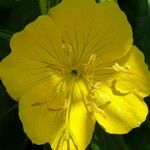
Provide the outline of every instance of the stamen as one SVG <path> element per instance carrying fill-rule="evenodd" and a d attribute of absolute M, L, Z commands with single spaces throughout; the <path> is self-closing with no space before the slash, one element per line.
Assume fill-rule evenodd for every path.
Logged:
<path fill-rule="evenodd" d="M 94 68 L 95 66 L 94 65 L 96 57 L 96 54 L 92 54 L 89 59 L 87 63 L 88 64 L 84 64 L 85 68 L 84 66 L 84 72 L 90 83 L 91 85 L 93 83 L 94 73 Z"/>
<path fill-rule="evenodd" d="M 68 126 L 67 126 L 63 128 L 58 132 L 58 136 L 57 136 L 55 141 L 57 142 L 53 145 L 56 146 L 54 149 L 58 150 L 63 148 L 64 145 L 66 141 L 67 145 L 67 149 L 70 150 L 69 148 L 70 146 L 70 142 L 69 141 L 71 140 L 74 146 L 75 150 L 79 150 L 76 139 L 71 130 Z"/>
<path fill-rule="evenodd" d="M 64 73 L 68 70 L 66 70 L 62 67 L 51 64 L 48 64 L 47 67 L 48 68 L 54 72 L 58 75 L 66 74 Z"/>
<path fill-rule="evenodd" d="M 59 106 L 58 108 L 52 108 L 51 103 L 49 103 L 49 105 L 47 109 L 50 111 L 63 111 L 67 110 L 68 106 L 67 102 L 68 104 L 67 99 L 63 98 L 65 99 L 61 98 L 65 101 L 64 102 L 63 106 Z"/>
<path fill-rule="evenodd" d="M 99 88 L 102 83 L 101 82 L 97 82 L 94 84 L 90 84 L 91 93 L 93 93 Z"/>
<path fill-rule="evenodd" d="M 72 46 L 69 44 L 65 42 L 67 41 L 62 40 L 62 49 L 64 50 L 64 54 L 67 56 L 71 56 L 72 50 Z"/>
<path fill-rule="evenodd" d="M 110 98 L 106 95 L 102 94 L 100 94 L 97 96 L 94 95 L 95 91 L 94 93 L 91 93 L 90 98 L 91 99 L 88 103 L 88 105 L 91 111 L 93 111 L 97 113 L 101 113 L 104 117 L 105 116 L 104 113 L 103 109 L 107 107 L 111 102 Z"/>
<path fill-rule="evenodd" d="M 62 57 L 65 57 L 63 59 L 66 63 L 67 66 L 76 66 L 76 62 L 74 49 L 73 49 L 72 45 L 68 44 L 65 40 L 62 40 L 62 47 L 63 53 Z"/>
<path fill-rule="evenodd" d="M 74 85 L 74 81 L 73 79 L 71 83 L 69 83 L 69 85 L 65 91 L 67 91 L 63 94 L 65 95 L 66 108 L 65 106 L 66 113 L 64 126 L 63 127 L 58 133 L 55 141 L 57 142 L 53 145 L 57 147 L 53 148 L 57 150 L 64 148 L 63 147 L 66 142 L 67 146 L 67 149 L 69 150 L 70 145 L 70 141 L 69 143 L 70 139 L 73 144 L 75 149 L 75 150 L 79 150 L 76 139 L 72 132 L 70 128 L 70 116 L 71 102 L 73 91 Z M 62 110 L 62 108 L 59 109 Z"/>
<path fill-rule="evenodd" d="M 44 104 L 46 103 L 37 103 L 39 102 L 31 104 L 31 107 L 39 106 Z"/>
<path fill-rule="evenodd" d="M 86 103 L 88 109 L 92 114 L 97 113 L 101 114 L 104 118 L 106 117 L 105 113 L 103 109 L 107 107 L 111 102 L 111 100 L 109 96 L 102 91 L 98 93 L 97 90 L 101 88 L 101 86 L 104 86 L 104 83 L 98 82 L 94 83 L 96 84 L 91 84 L 90 87 L 90 92 L 89 96 L 88 100 L 89 99 Z"/>
<path fill-rule="evenodd" d="M 48 110 L 51 111 L 62 111 L 66 110 L 66 107 L 53 108 L 48 107 Z"/>
<path fill-rule="evenodd" d="M 136 88 L 131 91 L 137 95 L 137 96 L 141 97 L 142 96 L 142 92 L 143 93 L 145 92 L 141 90 L 142 89 Z"/>
<path fill-rule="evenodd" d="M 105 113 L 102 108 L 98 107 L 94 102 L 90 101 L 91 102 L 87 103 L 87 107 L 88 109 L 92 114 L 94 117 L 94 113 L 98 113 L 101 114 L 105 119 L 106 117 Z"/>
<path fill-rule="evenodd" d="M 129 66 L 128 65 L 125 67 L 120 66 L 118 63 L 115 63 L 112 67 L 115 71 L 119 72 L 123 71 L 121 72 L 129 73 Z"/>
<path fill-rule="evenodd" d="M 104 91 L 100 91 L 103 93 L 98 93 L 100 94 L 96 93 L 96 89 L 94 92 L 92 90 L 93 93 L 90 94 L 90 97 L 94 104 L 92 105 L 96 105 L 99 109 L 103 109 L 108 106 L 111 102 L 111 98 L 106 94 L 102 92 Z"/>
<path fill-rule="evenodd" d="M 95 60 L 96 58 L 96 54 L 91 54 L 91 55 L 87 63 L 86 65 L 85 63 L 85 72 L 86 72 L 89 66 L 93 66 L 92 67 L 93 70 Z"/>

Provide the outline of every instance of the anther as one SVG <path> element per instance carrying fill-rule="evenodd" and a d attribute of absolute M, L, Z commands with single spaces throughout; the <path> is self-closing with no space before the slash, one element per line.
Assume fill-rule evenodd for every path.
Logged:
<path fill-rule="evenodd" d="M 115 63 L 112 67 L 114 70 L 118 72 L 123 71 L 123 72 L 128 73 L 129 71 L 129 66 L 125 67 L 120 66 L 118 63 Z"/>
<path fill-rule="evenodd" d="M 95 114 L 93 113 L 98 113 L 101 114 L 105 119 L 106 117 L 105 113 L 102 108 L 98 107 L 94 102 L 89 102 L 87 105 L 87 107 L 92 114 L 93 115 Z"/>
<path fill-rule="evenodd" d="M 86 75 L 86 76 L 88 79 L 90 84 L 93 84 L 94 72 L 94 65 L 96 57 L 96 55 L 95 54 L 91 54 L 91 55 L 87 63 L 86 65 L 85 63 L 84 71 Z"/>
<path fill-rule="evenodd" d="M 62 40 L 62 48 L 64 51 L 66 56 L 70 56 L 72 51 L 72 46 L 69 44 L 65 42 L 67 41 Z"/>
<path fill-rule="evenodd" d="M 94 54 L 92 54 L 89 59 L 87 63 L 86 65 L 85 63 L 85 71 L 87 71 L 87 69 L 91 66 L 93 70 L 95 59 L 96 59 L 96 55 Z"/>
<path fill-rule="evenodd" d="M 66 107 L 53 108 L 48 107 L 48 110 L 51 111 L 62 111 L 66 110 Z"/>
<path fill-rule="evenodd" d="M 88 64 L 92 64 L 91 63 L 93 64 L 96 58 L 96 54 L 92 54 L 89 59 Z"/>

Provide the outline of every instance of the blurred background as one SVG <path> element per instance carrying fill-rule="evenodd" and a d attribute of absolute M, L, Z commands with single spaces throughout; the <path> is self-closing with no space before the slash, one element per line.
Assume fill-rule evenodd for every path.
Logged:
<path fill-rule="evenodd" d="M 16 32 L 21 30 L 29 23 L 35 20 L 41 13 L 38 0 L 0 0 L 0 60 L 6 56 L 10 53 L 9 41 L 12 35 Z M 0 150 L 50 150 L 49 144 L 41 145 L 42 146 L 33 145 L 29 139 L 28 139 L 23 131 L 21 123 L 18 117 L 18 108 L 17 103 L 11 100 L 0 80 Z M 100 126 L 96 125 L 91 144 L 88 146 L 87 150 L 150 150 L 150 115 L 148 115 L 146 121 L 142 125 L 142 126 L 133 130 L 129 133 L 125 135 L 111 135 L 105 132 Z M 121 9 L 125 12 L 132 27 L 133 31 L 134 43 L 145 55 L 147 64 L 150 68 L 150 0 L 117 0 L 118 3 Z M 44 8 L 50 8 L 58 4 L 61 0 L 47 0 L 47 6 Z M 150 109 L 150 97 L 145 99 Z M 100 0 L 96 0 L 96 2 L 101 2 Z"/>

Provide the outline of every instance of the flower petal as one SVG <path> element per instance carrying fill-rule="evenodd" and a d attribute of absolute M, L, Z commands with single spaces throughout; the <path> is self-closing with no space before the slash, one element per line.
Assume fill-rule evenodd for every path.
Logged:
<path fill-rule="evenodd" d="M 111 103 L 102 108 L 102 114 L 98 113 L 96 113 L 94 114 L 96 119 L 101 126 L 109 133 L 114 134 L 122 134 L 127 133 L 132 129 L 136 127 L 139 127 L 142 122 L 145 121 L 146 117 L 148 113 L 148 109 L 144 101 L 133 94 L 122 95 L 116 95 L 112 93 L 111 89 L 107 88 L 107 90 L 106 91 L 106 87 L 100 87 L 102 88 L 98 90 L 97 95 L 99 92 L 100 96 L 102 94 L 108 95 L 107 96 L 109 99 L 107 100 L 111 100 Z M 100 100 L 99 98 L 99 102 L 103 101 L 103 99 L 102 95 Z M 106 96 L 104 97 L 105 99 L 106 97 Z M 105 94 L 104 92 L 105 89 Z"/>
<path fill-rule="evenodd" d="M 38 144 L 43 144 L 49 141 L 47 140 L 50 139 L 54 139 L 54 138 L 56 135 L 56 130 L 58 130 L 61 126 L 61 125 L 64 121 L 64 112 L 54 111 L 52 111 L 52 112 L 47 109 L 50 108 L 46 105 L 50 95 L 51 95 L 52 89 L 49 87 L 50 83 L 48 82 L 44 82 L 46 83 L 41 84 L 30 90 L 24 95 L 22 97 L 20 101 L 19 102 L 19 115 L 21 120 L 23 124 L 24 129 L 29 138 L 31 138 L 32 142 Z M 62 105 L 61 100 L 57 107 L 59 104 Z"/>
<path fill-rule="evenodd" d="M 50 69 L 48 66 L 52 64 L 58 65 L 59 66 L 63 66 L 59 64 L 61 60 L 58 56 L 57 58 L 58 52 L 57 53 L 56 50 L 60 50 L 59 45 L 60 45 L 59 41 L 60 41 L 61 34 L 56 26 L 50 18 L 50 17 L 46 16 L 42 16 L 37 19 L 37 20 L 30 24 L 22 31 L 18 33 L 14 34 L 14 35 L 11 40 L 10 44 L 12 51 L 10 55 L 2 60 L 1 64 L 0 65 L 0 74 L 1 78 L 9 93 L 15 100 L 19 100 L 22 94 L 42 80 L 46 79 L 50 77 Z M 61 54 L 61 51 L 58 53 Z"/>
<path fill-rule="evenodd" d="M 131 50 L 130 56 L 129 57 L 127 61 L 124 65 L 124 66 L 122 67 L 127 68 L 127 72 L 118 73 L 117 78 L 116 76 L 116 81 L 115 86 L 118 91 L 122 93 L 125 93 L 132 92 L 143 97 L 145 97 L 149 95 L 150 93 L 150 72 L 148 69 L 148 67 L 144 61 L 144 56 L 140 50 L 134 46 L 133 46 Z"/>
<path fill-rule="evenodd" d="M 53 88 L 48 88 L 49 84 L 49 83 L 45 82 L 45 83 L 35 87 L 24 95 L 19 102 L 19 115 L 21 120 L 23 124 L 24 129 L 29 138 L 31 139 L 33 143 L 38 144 L 42 144 L 48 142 L 49 142 L 54 150 L 60 146 L 64 150 L 68 149 L 70 147 L 71 150 L 75 150 L 77 146 L 78 148 L 79 149 L 84 150 L 86 147 L 90 142 L 92 135 L 94 127 L 95 122 L 85 108 L 85 107 L 82 100 L 80 99 L 76 99 L 73 101 L 71 101 L 70 113 L 69 118 L 69 124 L 66 124 L 66 113 L 67 109 L 65 109 L 66 107 L 62 103 L 64 102 L 65 98 L 64 99 L 64 94 L 58 94 L 62 92 L 56 91 L 51 89 Z M 54 93 L 55 94 L 55 98 L 53 100 L 52 96 L 53 97 L 50 93 Z M 52 100 L 50 105 L 46 102 L 49 100 Z M 62 85 L 58 88 L 63 90 Z M 67 137 L 69 137 L 69 140 L 66 140 Z"/>
<path fill-rule="evenodd" d="M 94 3 L 89 7 L 83 5 L 82 2 L 78 4 L 83 7 L 69 7 L 66 3 L 61 3 L 52 9 L 50 9 L 49 14 L 60 28 L 64 34 L 65 39 L 72 47 L 77 62 L 81 63 L 85 62 L 89 59 L 92 54 L 96 54 L 97 65 L 117 59 L 125 55 L 129 50 L 131 46 L 132 42 L 132 33 L 131 28 L 128 22 L 126 17 L 115 2 L 106 2 L 99 4 Z"/>

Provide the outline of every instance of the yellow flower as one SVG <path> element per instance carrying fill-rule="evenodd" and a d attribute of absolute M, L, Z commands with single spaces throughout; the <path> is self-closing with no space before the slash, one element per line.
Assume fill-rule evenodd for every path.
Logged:
<path fill-rule="evenodd" d="M 136 47 L 132 45 L 132 33 L 131 28 L 124 14 L 115 2 L 106 2 L 98 4 L 93 0 L 64 0 L 59 5 L 49 11 L 49 14 L 41 16 L 23 30 L 12 37 L 10 45 L 12 50 L 11 54 L 4 59 L 0 64 L 0 76 L 9 93 L 15 100 L 19 102 L 19 112 L 20 118 L 23 124 L 24 130 L 33 143 L 38 144 L 49 142 L 54 150 L 62 149 L 63 150 L 84 150 L 90 142 L 96 121 L 109 133 L 121 134 L 129 132 L 132 129 L 139 126 L 146 118 L 148 110 L 143 98 L 149 95 L 150 91 L 150 73 L 144 61 L 144 56 Z"/>

